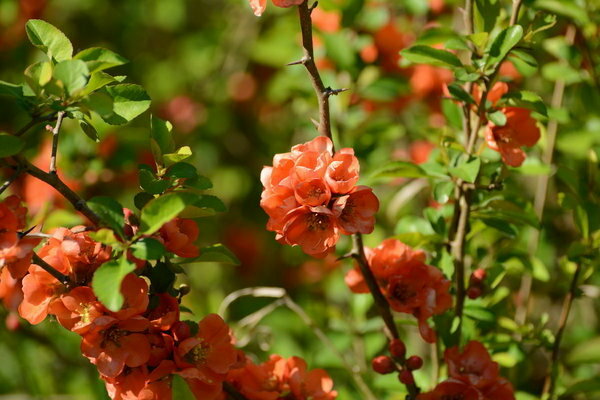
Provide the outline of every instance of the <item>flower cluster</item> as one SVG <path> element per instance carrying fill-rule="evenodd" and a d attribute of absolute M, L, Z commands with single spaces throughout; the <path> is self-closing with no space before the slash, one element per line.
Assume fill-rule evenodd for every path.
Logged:
<path fill-rule="evenodd" d="M 514 167 L 519 167 L 524 161 L 526 157 L 522 147 L 531 147 L 535 145 L 540 137 L 540 131 L 534 118 L 532 118 L 530 109 L 515 107 L 500 107 L 500 111 L 505 115 L 506 121 L 504 125 L 496 125 L 492 121 L 488 121 L 485 133 L 485 138 L 489 148 L 500 153 L 503 161 L 508 165 Z M 508 91 L 508 85 L 503 82 L 498 82 L 491 89 L 487 99 L 495 106 Z M 474 97 L 479 101 L 480 96 L 477 92 Z"/>
<path fill-rule="evenodd" d="M 500 376 L 498 363 L 493 362 L 484 345 L 477 341 L 470 341 L 461 352 L 455 347 L 445 350 L 445 358 L 448 369 L 449 378 L 436 386 L 431 392 L 420 394 L 417 400 L 436 400 L 455 399 L 475 400 L 479 399 L 494 400 L 515 400 L 514 391 L 510 382 Z"/>
<path fill-rule="evenodd" d="M 184 378 L 196 398 L 204 400 L 220 400 L 226 398 L 222 383 L 228 380 L 237 385 L 247 369 L 254 368 L 241 351 L 237 350 L 229 327 L 222 318 L 215 314 L 206 315 L 197 325 L 180 319 L 180 300 L 165 292 L 157 292 L 148 285 L 147 280 L 136 273 L 129 273 L 124 277 L 120 289 L 125 302 L 119 311 L 111 311 L 99 301 L 91 285 L 94 272 L 103 264 L 111 260 L 113 249 L 92 239 L 86 227 L 57 228 L 38 252 L 39 264 L 31 264 L 33 249 L 40 239 L 20 238 L 20 231 L 25 225 L 26 210 L 15 196 L 0 203 L 0 224 L 2 228 L 0 247 L 2 252 L 0 278 L 0 298 L 10 310 L 18 310 L 21 317 L 33 324 L 41 323 L 49 315 L 54 316 L 61 326 L 81 336 L 81 352 L 97 369 L 106 386 L 108 393 L 113 400 L 168 400 L 172 398 L 172 379 L 175 374 Z M 263 382 L 257 375 L 253 382 L 259 387 L 267 387 L 278 378 L 277 392 L 289 399 L 334 399 L 336 394 L 332 389 L 332 381 L 323 370 L 307 371 L 306 362 L 297 358 L 286 360 L 274 356 L 267 364 L 255 367 L 267 371 L 269 363 L 273 364 L 272 374 L 265 373 Z M 189 258 L 198 256 L 200 250 L 193 244 L 199 234 L 197 225 L 192 220 L 175 218 L 162 226 L 155 236 L 170 253 Z M 126 224 L 124 230 L 127 236 L 134 236 L 139 229 L 135 216 L 130 210 L 124 210 Z M 49 272 L 50 268 L 65 276 L 68 282 L 61 282 Z M 135 259 L 138 273 L 144 271 L 145 261 Z M 248 396 L 249 400 L 266 398 Z"/>
<path fill-rule="evenodd" d="M 278 241 L 291 245 L 299 245 L 305 253 L 317 257 L 324 257 L 334 248 L 341 234 L 370 233 L 374 230 L 375 215 L 379 207 L 379 201 L 370 188 L 365 186 L 356 186 L 359 176 L 359 164 L 352 149 L 344 148 L 333 154 L 333 146 L 331 140 L 325 137 L 318 137 L 309 142 L 292 147 L 291 152 L 274 155 L 273 166 L 264 167 L 261 174 L 261 181 L 264 187 L 261 198 L 261 206 L 270 217 L 267 226 L 268 230 L 276 232 Z"/>
<path fill-rule="evenodd" d="M 308 370 L 306 362 L 302 358 L 294 357 L 286 359 L 278 355 L 271 355 L 269 360 L 261 364 L 256 364 L 248 360 L 243 367 L 230 371 L 227 379 L 247 400 L 266 400 L 289 399 L 299 400 L 303 399 L 320 400 L 334 400 L 337 396 L 337 392 L 333 390 L 333 382 L 325 370 L 320 369 Z"/>
<path fill-rule="evenodd" d="M 386 239 L 377 247 L 373 249 L 366 249 L 366 254 L 369 265 L 391 307 L 395 311 L 411 314 L 418 320 L 421 336 L 428 342 L 434 342 L 436 338 L 435 333 L 427 323 L 427 319 L 435 315 L 442 313 L 452 306 L 452 298 L 449 292 L 450 281 L 445 278 L 440 270 L 425 263 L 425 253 L 420 250 L 414 250 L 397 239 Z M 368 287 L 359 269 L 356 267 L 349 271 L 345 278 L 347 284 L 354 293 L 369 293 Z"/>

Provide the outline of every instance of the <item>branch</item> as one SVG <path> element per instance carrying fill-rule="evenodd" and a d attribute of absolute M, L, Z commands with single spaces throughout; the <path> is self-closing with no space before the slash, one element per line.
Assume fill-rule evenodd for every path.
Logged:
<path fill-rule="evenodd" d="M 33 117 L 31 121 L 19 130 L 12 135 L 15 136 L 21 136 L 26 133 L 30 129 L 39 123 L 47 121 L 51 121 L 55 119 L 56 115 L 52 113 L 48 115 L 39 117 Z"/>
<path fill-rule="evenodd" d="M 399 339 L 399 334 L 391 311 L 387 300 L 382 293 L 375 277 L 372 272 L 365 254 L 363 241 L 360 232 L 353 236 L 353 251 L 351 255 L 358 263 L 360 270 L 372 296 L 385 325 L 385 333 L 389 340 Z M 405 385 L 409 393 L 406 400 L 414 400 L 419 393 L 419 389 L 414 382 L 413 384 Z M 404 357 L 400 358 L 396 357 L 397 360 L 402 367 L 405 367 L 406 361 Z"/>
<path fill-rule="evenodd" d="M 571 282 L 570 289 L 564 300 L 558 327 L 553 346 L 551 360 L 550 371 L 545 379 L 541 398 L 545 398 L 552 399 L 554 395 L 556 378 L 558 371 L 558 360 L 561 342 L 567 323 L 573 301 L 576 295 L 577 285 L 582 268 L 582 264 L 578 262 Z"/>
<path fill-rule="evenodd" d="M 328 137 L 333 141 L 331 130 L 330 118 L 329 101 L 330 95 L 339 93 L 325 87 L 318 70 L 314 61 L 314 57 L 311 13 L 316 4 L 309 8 L 307 0 L 298 6 L 302 38 L 302 43 L 304 56 L 300 61 L 290 64 L 303 64 L 308 72 L 313 87 L 317 96 L 319 108 L 319 119 L 318 130 L 320 135 Z"/>
<path fill-rule="evenodd" d="M 512 5 L 512 13 L 511 18 L 509 23 L 511 27 L 512 26 L 516 24 L 518 19 L 520 8 L 522 4 L 522 0 L 513 0 Z"/>
<path fill-rule="evenodd" d="M 2 194 L 18 177 L 21 173 L 22 171 L 18 166 L 16 170 L 5 182 L 5 183 L 0 186 L 0 194 Z"/>
<path fill-rule="evenodd" d="M 33 253 L 32 258 L 32 263 L 37 265 L 44 269 L 47 272 L 57 279 L 62 285 L 69 287 L 72 283 L 71 279 L 66 275 L 62 274 L 61 272 L 57 270 L 41 258 L 35 253 Z"/>
<path fill-rule="evenodd" d="M 47 173 L 25 160 L 19 157 L 17 160 L 25 172 L 34 177 L 52 186 L 73 205 L 75 209 L 83 214 L 95 225 L 100 225 L 101 220 L 99 216 L 87 206 L 87 203 L 76 193 L 72 190 L 54 173 Z"/>
<path fill-rule="evenodd" d="M 58 147 L 59 135 L 65 113 L 65 111 L 60 111 L 57 115 L 57 121 L 53 130 L 52 131 L 53 136 L 52 147 L 51 159 L 50 163 L 49 172 L 51 174 L 56 174 L 56 158 Z"/>

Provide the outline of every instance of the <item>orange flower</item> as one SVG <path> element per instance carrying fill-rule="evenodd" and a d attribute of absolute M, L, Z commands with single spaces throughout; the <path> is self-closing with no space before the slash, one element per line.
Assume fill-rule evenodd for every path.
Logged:
<path fill-rule="evenodd" d="M 90 287 L 82 286 L 73 289 L 49 305 L 48 309 L 50 313 L 56 316 L 60 324 L 65 328 L 81 335 L 85 334 L 94 320 L 104 314 L 104 307 L 99 303 Z"/>
<path fill-rule="evenodd" d="M 435 149 L 435 145 L 429 141 L 423 140 L 416 140 L 410 144 L 409 150 L 410 160 L 416 164 L 422 164 L 428 161 L 430 155 L 432 150 Z"/>
<path fill-rule="evenodd" d="M 348 148 L 344 148 L 337 152 L 331 161 L 327 169 L 326 179 L 333 192 L 341 194 L 349 193 L 355 186 L 359 178 L 359 171 L 360 167 L 357 159 L 354 155 L 354 151 Z"/>
<path fill-rule="evenodd" d="M 124 298 L 124 303 L 122 309 L 117 312 L 111 314 L 118 319 L 125 320 L 137 315 L 144 313 L 147 309 L 149 303 L 148 292 L 148 285 L 145 280 L 131 273 L 126 275 L 121 284 L 121 292 Z"/>
<path fill-rule="evenodd" d="M 261 16 L 265 9 L 267 4 L 267 0 L 249 0 L 249 3 L 253 11 L 256 16 Z M 272 0 L 274 5 L 280 7 L 287 8 L 295 5 L 299 5 L 305 1 L 303 0 Z"/>
<path fill-rule="evenodd" d="M 413 94 L 420 98 L 424 98 L 430 96 L 438 96 L 442 94 L 444 89 L 444 86 L 453 81 L 453 75 L 450 70 L 425 64 L 419 64 L 414 67 L 409 81 Z"/>
<path fill-rule="evenodd" d="M 147 336 L 143 333 L 149 326 L 149 320 L 139 316 L 121 321 L 111 316 L 103 316 L 95 319 L 88 331 L 83 337 L 81 348 L 82 353 L 97 367 L 99 372 L 105 377 L 114 378 L 123 372 L 125 367 L 138 367 L 149 361 L 151 348 Z"/>
<path fill-rule="evenodd" d="M 61 294 L 65 291 L 64 285 L 43 269 L 36 265 L 30 265 L 29 272 L 22 280 L 23 287 L 22 288 L 24 297 L 19 307 L 19 314 L 31 324 L 38 324 L 44 320 L 48 314 L 50 305 Z M 59 272 L 68 272 L 63 269 Z"/>
<path fill-rule="evenodd" d="M 531 111 L 527 109 L 514 107 L 501 108 L 507 119 L 505 126 L 496 126 L 490 121 L 488 124 L 485 136 L 488 145 L 491 149 L 500 153 L 504 162 L 508 165 L 514 167 L 519 167 L 524 161 L 526 156 L 521 147 L 525 146 L 530 147 L 534 146 L 540 138 L 540 132 L 535 120 L 531 116 Z"/>
<path fill-rule="evenodd" d="M 333 208 L 335 214 L 342 232 L 348 235 L 356 233 L 370 234 L 373 231 L 375 223 L 375 215 L 379 208 L 379 199 L 373 194 L 372 189 L 366 186 L 357 186 L 347 195 L 338 197 L 334 203 Z"/>
<path fill-rule="evenodd" d="M 261 206 L 270 217 L 266 229 L 276 232 L 276 239 L 282 243 L 300 246 L 305 253 L 317 257 L 324 257 L 336 244 L 339 238 L 340 231 L 345 234 L 360 232 L 367 233 L 372 231 L 375 223 L 374 215 L 380 204 L 370 188 L 356 185 L 359 178 L 359 164 L 352 149 L 345 148 L 334 154 L 332 141 L 326 137 L 320 136 L 308 142 L 293 146 L 290 152 L 274 155 L 273 166 L 265 166 L 261 173 L 261 181 L 264 187 L 261 197 Z"/>
<path fill-rule="evenodd" d="M 198 332 L 195 336 L 183 340 L 177 347 L 174 353 L 175 361 L 180 370 L 178 374 L 185 378 L 191 389 L 200 392 L 205 391 L 203 398 L 212 399 L 212 394 L 215 386 L 220 386 L 224 380 L 227 373 L 237 361 L 237 353 L 232 343 L 232 339 L 229 327 L 221 317 L 215 314 L 209 314 L 198 323 Z"/>
<path fill-rule="evenodd" d="M 0 269 L 0 298 L 7 310 L 16 311 L 23 299 L 22 284 L 22 279 L 17 279 L 13 278 L 7 268 Z"/>
<path fill-rule="evenodd" d="M 452 306 L 452 298 L 449 293 L 450 282 L 443 275 L 439 269 L 425 264 L 425 253 L 420 250 L 415 250 L 395 239 L 386 239 L 375 249 L 365 249 L 370 268 L 387 298 L 393 310 L 414 315 L 418 319 L 420 332 L 424 340 L 431 342 L 435 340 L 435 332 L 428 326 L 427 319 L 434 315 L 442 313 Z M 368 288 L 359 269 L 356 267 L 349 271 L 345 278 L 346 283 L 354 293 L 368 293 Z"/>
<path fill-rule="evenodd" d="M 27 237 L 21 238 L 19 232 L 25 228 L 27 208 L 21 206 L 21 199 L 13 195 L 6 198 L 0 205 L 0 269 L 6 266 L 13 278 L 20 278 L 25 275 L 30 264 L 33 250 L 39 243 L 41 239 L 29 238 Z"/>
<path fill-rule="evenodd" d="M 313 25 L 319 29 L 324 32 L 331 33 L 337 32 L 340 30 L 342 17 L 340 12 L 336 10 L 334 11 L 325 11 L 320 7 L 314 8 L 311 14 Z"/>
<path fill-rule="evenodd" d="M 179 301 L 174 297 L 166 293 L 156 294 L 157 304 L 146 313 L 146 317 L 150 320 L 152 326 L 163 331 L 169 330 L 179 319 L 180 312 L 179 311 Z"/>
<path fill-rule="evenodd" d="M 296 357 L 285 359 L 278 355 L 271 355 L 268 361 L 259 365 L 248 362 L 241 368 L 230 371 L 227 380 L 235 387 L 249 400 L 277 400 L 283 398 L 323 400 L 334 400 L 337 396 L 337 392 L 333 390 L 333 382 L 325 370 L 319 369 L 308 371 L 306 363 L 303 359 Z"/>
<path fill-rule="evenodd" d="M 339 229 L 334 214 L 329 208 L 321 206 L 322 207 L 299 207 L 289 213 L 286 217 L 287 222 L 283 228 L 281 240 L 290 245 L 299 245 L 305 253 L 320 258 L 325 257 L 328 253 L 335 245 L 339 238 Z"/>
<path fill-rule="evenodd" d="M 448 398 L 458 398 L 468 400 L 515 400 L 512 384 L 499 375 L 499 367 L 497 363 L 493 362 L 485 347 L 480 342 L 471 341 L 464 348 L 461 353 L 457 347 L 450 348 L 445 351 L 445 359 L 448 366 L 449 379 L 441 383 L 431 392 L 420 395 L 417 400 L 444 400 Z"/>
<path fill-rule="evenodd" d="M 123 373 L 114 378 L 105 378 L 105 382 L 107 391 L 112 400 L 168 400 L 172 399 L 172 391 L 171 384 L 174 365 L 172 361 L 166 360 L 151 372 L 144 366 L 133 368 L 126 368 Z"/>
<path fill-rule="evenodd" d="M 176 218 L 161 226 L 159 233 L 164 242 L 165 248 L 170 252 L 180 257 L 189 258 L 198 257 L 200 253 L 199 249 L 194 243 L 197 239 L 199 235 L 199 229 L 196 223 L 192 219 Z"/>

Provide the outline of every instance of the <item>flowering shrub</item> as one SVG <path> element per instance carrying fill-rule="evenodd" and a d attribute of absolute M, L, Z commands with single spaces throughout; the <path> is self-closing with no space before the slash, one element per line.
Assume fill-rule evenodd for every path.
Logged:
<path fill-rule="evenodd" d="M 7 108 L 0 125 L 0 169 L 6 180 L 0 188 L 0 248 L 1 350 L 8 360 L 0 369 L 0 393 L 25 391 L 42 396 L 64 392 L 115 399 L 290 400 L 366 399 L 465 400 L 593 399 L 598 395 L 597 266 L 600 256 L 598 148 L 598 6 L 569 0 L 430 2 L 276 0 L 266 14 L 268 0 L 228 1 L 202 8 L 200 21 L 183 1 L 114 5 L 118 12 L 84 4 L 70 7 L 37 0 L 11 0 L 11 6 L 0 5 L 0 52 L 28 53 L 19 43 L 26 37 L 37 53 L 17 84 L 0 80 L 0 105 Z M 40 18 L 46 7 L 58 7 L 66 33 L 75 31 L 73 15 L 91 7 L 104 16 L 100 37 L 73 44 L 61 30 Z M 20 385 L 7 373 L 16 363 L 53 384 Z M 113 26 L 127 26 L 133 43 L 111 43 Z M 106 47 L 75 49 L 92 40 L 128 53 L 133 63 Z M 34 358 L 26 351 L 31 342 L 45 346 Z M 5 79 L 17 81 L 13 65 Z M 141 26 L 135 7 L 144 7 Z"/>

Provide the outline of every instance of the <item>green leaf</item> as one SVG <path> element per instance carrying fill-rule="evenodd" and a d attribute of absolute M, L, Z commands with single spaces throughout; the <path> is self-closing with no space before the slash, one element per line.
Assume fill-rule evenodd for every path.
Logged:
<path fill-rule="evenodd" d="M 73 46 L 67 37 L 58 29 L 52 25 L 42 20 L 32 19 L 26 23 L 26 32 L 32 44 L 48 55 L 52 59 L 58 62 L 71 59 L 73 51 Z"/>
<path fill-rule="evenodd" d="M 163 159 L 165 166 L 169 166 L 182 161 L 190 157 L 192 154 L 191 148 L 188 146 L 184 146 L 180 148 L 175 152 L 163 155 Z"/>
<path fill-rule="evenodd" d="M 83 89 L 87 83 L 89 76 L 89 71 L 85 63 L 80 60 L 66 60 L 58 63 L 55 67 L 53 73 L 54 78 L 62 83 L 67 95 L 71 96 L 81 89 Z"/>
<path fill-rule="evenodd" d="M 160 194 L 172 186 L 172 182 L 169 180 L 157 179 L 154 174 L 150 171 L 146 169 L 139 169 L 139 179 L 141 188 L 145 191 L 151 194 Z"/>
<path fill-rule="evenodd" d="M 188 206 L 192 204 L 198 200 L 198 196 L 188 192 L 172 192 L 149 201 L 141 210 L 141 234 L 150 235 L 157 231 L 167 222 L 174 218 Z"/>
<path fill-rule="evenodd" d="M 462 64 L 456 55 L 447 51 L 433 48 L 428 46 L 416 45 L 404 50 L 400 52 L 403 57 L 414 63 L 430 64 L 431 65 L 450 68 L 458 67 L 462 67 Z"/>
<path fill-rule="evenodd" d="M 100 71 L 128 63 L 128 60 L 110 50 L 99 47 L 94 47 L 83 50 L 73 57 L 73 58 L 85 61 L 91 73 Z"/>
<path fill-rule="evenodd" d="M 23 98 L 24 96 L 23 89 L 23 85 L 16 85 L 8 82 L 2 81 L 0 81 L 0 95 L 7 95 L 12 96 L 18 98 Z"/>
<path fill-rule="evenodd" d="M 101 303 L 111 311 L 116 312 L 120 310 L 124 303 L 124 299 L 121 293 L 121 284 L 125 276 L 135 270 L 135 264 L 127 260 L 124 255 L 117 260 L 112 260 L 105 263 L 99 267 L 94 274 L 92 281 L 92 287 L 95 294 Z"/>
<path fill-rule="evenodd" d="M 144 112 L 149 108 L 151 101 L 149 96 L 141 86 L 133 84 L 117 84 L 119 85 L 108 86 L 105 88 L 107 92 L 113 100 L 113 107 L 112 114 L 106 117 L 101 115 L 108 124 L 119 125 L 129 122 Z"/>
<path fill-rule="evenodd" d="M 512 48 L 517 45 L 523 36 L 523 28 L 519 25 L 515 25 L 505 29 L 499 33 L 491 44 L 488 54 L 489 56 L 485 65 L 494 65 L 502 61 Z"/>
<path fill-rule="evenodd" d="M 134 256 L 137 258 L 145 260 L 157 260 L 161 258 L 165 253 L 165 249 L 162 243 L 157 240 L 153 238 L 142 238 L 132 244 L 130 248 Z"/>
<path fill-rule="evenodd" d="M 497 318 L 494 313 L 487 308 L 482 306 L 474 305 L 466 305 L 464 308 L 464 314 L 469 317 L 476 320 L 490 323 L 495 322 Z"/>
<path fill-rule="evenodd" d="M 112 247 L 121 245 L 121 243 L 114 234 L 114 230 L 103 228 L 97 231 L 91 232 L 88 234 L 90 238 L 96 241 Z"/>
<path fill-rule="evenodd" d="M 466 36 L 476 47 L 483 48 L 487 43 L 489 37 L 489 33 L 487 32 L 480 32 L 470 35 Z"/>
<path fill-rule="evenodd" d="M 507 100 L 509 105 L 514 106 L 526 108 L 533 110 L 544 116 L 548 115 L 547 109 L 541 97 L 536 93 L 529 91 L 522 90 L 524 91 L 513 92 L 509 92 L 502 97 Z"/>
<path fill-rule="evenodd" d="M 535 228 L 539 228 L 539 221 L 534 213 L 530 210 L 508 201 L 499 199 L 495 199 L 486 203 L 480 208 L 476 208 L 472 210 L 471 215 L 472 218 L 490 218 L 502 220 L 509 223 L 522 224 L 530 225 Z"/>
<path fill-rule="evenodd" d="M 497 110 L 491 113 L 488 113 L 488 119 L 492 122 L 497 126 L 503 126 L 507 123 L 507 118 L 505 114 L 500 110 Z"/>
<path fill-rule="evenodd" d="M 15 136 L 4 134 L 0 134 L 0 158 L 11 156 L 19 153 L 25 146 L 25 142 L 20 138 Z"/>
<path fill-rule="evenodd" d="M 98 134 L 95 128 L 88 122 L 84 120 L 79 121 L 81 128 L 86 135 L 88 137 L 92 140 L 99 143 L 99 139 Z"/>
<path fill-rule="evenodd" d="M 184 263 L 207 262 L 216 262 L 228 264 L 239 265 L 240 261 L 239 260 L 234 253 L 230 251 L 227 247 L 221 244 L 217 244 L 202 248 L 200 252 L 200 256 L 192 259 L 183 259 L 178 263 L 184 264 Z"/>
<path fill-rule="evenodd" d="M 561 395 L 563 396 L 580 395 L 586 393 L 595 393 L 600 392 L 600 377 L 595 377 L 593 378 L 579 381 L 568 387 L 566 391 Z"/>
<path fill-rule="evenodd" d="M 150 133 L 151 143 L 151 149 L 156 163 L 163 166 L 163 154 L 172 153 L 175 149 L 175 144 L 173 140 L 171 132 L 172 130 L 172 124 L 168 121 L 163 120 L 153 115 L 151 117 L 151 129 Z"/>
<path fill-rule="evenodd" d="M 227 208 L 223 202 L 218 197 L 211 195 L 200 195 L 197 199 L 193 204 L 195 207 L 204 208 L 208 208 L 213 210 L 217 212 L 223 212 L 227 211 Z"/>
<path fill-rule="evenodd" d="M 457 166 L 449 168 L 450 173 L 454 176 L 461 179 L 466 182 L 474 183 L 479 173 L 481 165 L 481 161 L 479 157 L 471 157 L 468 159 L 464 158 L 459 162 Z"/>
<path fill-rule="evenodd" d="M 574 1 L 562 0 L 536 0 L 534 4 L 536 8 L 546 10 L 551 12 L 571 19 L 575 22 L 581 25 L 586 23 L 589 21 L 589 17 L 585 7 L 583 7 Z"/>
<path fill-rule="evenodd" d="M 39 62 L 29 66 L 25 71 L 25 79 L 30 88 L 38 94 L 44 86 L 49 83 L 52 78 L 53 73 L 52 66 L 50 62 Z"/>
<path fill-rule="evenodd" d="M 436 202 L 441 203 L 439 204 L 444 204 L 448 202 L 454 190 L 455 186 L 453 182 L 449 181 L 441 181 L 436 184 L 433 189 L 433 196 Z"/>
<path fill-rule="evenodd" d="M 116 82 L 115 78 L 108 74 L 100 71 L 98 72 L 92 73 L 90 78 L 87 84 L 82 93 L 83 97 L 84 96 L 88 95 L 97 90 L 102 88 L 111 83 Z"/>
<path fill-rule="evenodd" d="M 369 178 L 369 182 L 381 178 L 399 178 L 397 177 L 415 178 L 426 177 L 427 173 L 418 165 L 414 164 L 410 162 L 402 161 L 394 161 L 386 164 L 373 172 Z"/>
<path fill-rule="evenodd" d="M 455 99 L 459 100 L 468 104 L 475 104 L 475 101 L 472 96 L 463 89 L 463 87 L 455 83 L 452 83 L 448 85 L 448 89 L 450 93 Z"/>
<path fill-rule="evenodd" d="M 213 185 L 209 178 L 208 178 L 204 176 L 198 175 L 195 177 L 186 179 L 184 183 L 184 186 L 200 190 L 205 190 L 209 189 L 213 187 Z"/>
<path fill-rule="evenodd" d="M 134 196 L 134 203 L 137 208 L 141 210 L 147 203 L 155 198 L 154 196 L 148 193 L 144 192 L 140 192 Z"/>
<path fill-rule="evenodd" d="M 104 196 L 99 196 L 88 200 L 87 204 L 101 219 L 106 226 L 114 230 L 117 234 L 123 238 L 125 237 L 124 232 L 124 219 L 123 208 L 121 204 L 112 198 Z"/>
<path fill-rule="evenodd" d="M 157 262 L 155 266 L 149 270 L 148 276 L 151 282 L 151 290 L 156 293 L 164 293 L 170 290 L 176 278 L 175 273 L 169 265 L 163 262 Z"/>
<path fill-rule="evenodd" d="M 189 179 L 194 178 L 198 176 L 196 168 L 192 165 L 188 163 L 182 162 L 174 164 L 168 168 L 166 175 L 167 176 L 179 179 L 184 178 Z"/>

